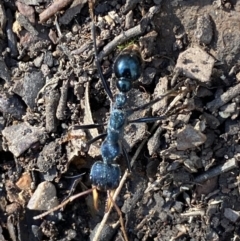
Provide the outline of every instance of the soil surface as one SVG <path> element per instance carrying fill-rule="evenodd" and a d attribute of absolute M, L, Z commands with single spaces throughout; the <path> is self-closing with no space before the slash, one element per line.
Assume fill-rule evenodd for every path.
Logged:
<path fill-rule="evenodd" d="M 240 1 L 231 0 L 195 0 L 97 1 L 93 7 L 96 37 L 92 33 L 92 21 L 87 0 L 1 0 L 0 5 L 0 119 L 1 136 L 0 155 L 0 241 L 87 240 L 132 240 L 161 241 L 240 240 L 240 190 L 238 165 L 240 148 L 239 138 L 240 128 L 239 116 L 240 104 L 240 23 Z M 126 155 L 121 155 L 116 161 L 121 169 L 123 181 L 113 209 L 106 219 L 106 214 L 111 198 L 107 197 L 107 193 L 113 196 L 113 192 L 98 192 L 98 211 L 94 207 L 90 177 L 91 166 L 97 161 L 101 160 L 100 145 L 105 136 L 89 145 L 89 141 L 106 131 L 106 124 L 110 116 L 111 102 L 103 85 L 95 61 L 93 39 L 97 42 L 98 59 L 105 79 L 113 96 L 117 93 L 116 83 L 117 79 L 112 68 L 116 58 L 122 50 L 134 44 L 138 46 L 142 57 L 142 75 L 128 94 L 129 100 L 127 109 L 136 109 L 158 98 L 157 102 L 132 113 L 127 121 L 145 117 L 162 117 L 153 122 L 133 123 L 126 125 L 121 144 Z M 84 191 L 88 193 L 68 203 L 64 203 L 61 208 L 39 219 L 33 218 Z M 94 123 L 103 124 L 96 128 L 80 128 Z M 131 174 L 125 175 L 129 166 L 126 157 L 131 161 Z"/>

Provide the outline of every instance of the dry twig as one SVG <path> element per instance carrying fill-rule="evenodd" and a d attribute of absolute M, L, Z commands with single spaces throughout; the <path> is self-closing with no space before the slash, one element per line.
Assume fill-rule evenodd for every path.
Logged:
<path fill-rule="evenodd" d="M 212 112 L 216 111 L 216 110 L 222 106 L 227 103 L 235 97 L 239 95 L 240 93 L 240 83 L 235 86 L 231 88 L 225 92 L 220 96 L 207 104 L 207 108 Z"/>
<path fill-rule="evenodd" d="M 221 174 L 229 171 L 235 168 L 238 168 L 238 164 L 236 159 L 234 158 L 230 159 L 228 161 L 221 165 L 219 165 L 209 170 L 198 176 L 194 179 L 194 182 L 199 183 L 210 179 Z"/>
<path fill-rule="evenodd" d="M 56 13 L 65 7 L 73 1 L 74 0 L 56 0 L 58 1 L 54 1 L 52 5 L 51 5 L 41 13 L 39 15 L 39 22 L 42 23 L 46 21 Z"/>
<path fill-rule="evenodd" d="M 53 212 L 58 210 L 58 209 L 62 208 L 68 204 L 69 203 L 78 198 L 87 194 L 91 193 L 95 188 L 92 188 L 88 190 L 77 194 L 71 197 L 70 198 L 63 202 L 59 205 L 41 214 L 34 217 L 33 218 L 33 219 L 37 220 L 35 219 L 40 219 Z"/>
<path fill-rule="evenodd" d="M 104 57 L 110 53 L 119 45 L 129 40 L 130 39 L 140 35 L 143 35 L 146 31 L 150 21 L 154 15 L 155 13 L 159 12 L 160 8 L 159 6 L 155 6 L 151 8 L 150 8 L 149 12 L 144 16 L 138 25 L 122 33 L 114 38 L 111 42 L 107 44 L 99 54 L 98 56 L 98 60 L 101 61 L 103 58 Z"/>
<path fill-rule="evenodd" d="M 92 241 L 98 241 L 99 238 L 102 230 L 104 227 L 109 216 L 113 206 L 112 203 L 115 202 L 115 201 L 119 194 L 123 186 L 127 179 L 129 173 L 128 170 L 126 170 L 120 182 L 118 187 L 115 192 L 112 198 L 112 201 L 110 206 L 108 212 L 106 212 L 98 228 Z M 148 139 L 149 138 L 145 138 L 139 146 L 134 155 L 131 162 L 131 167 L 133 166 L 137 158 L 140 153 L 141 150 L 146 143 Z M 150 131 L 151 135 L 154 132 L 157 127 L 159 123 L 156 122 L 153 126 Z"/>

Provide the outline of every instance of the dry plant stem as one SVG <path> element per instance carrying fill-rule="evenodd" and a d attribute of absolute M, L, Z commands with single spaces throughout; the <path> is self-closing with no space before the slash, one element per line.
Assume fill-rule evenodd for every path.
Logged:
<path fill-rule="evenodd" d="M 116 37 L 108 44 L 102 49 L 104 50 L 100 52 L 98 56 L 99 61 L 101 61 L 103 58 L 104 57 L 113 51 L 117 46 L 117 45 L 121 44 L 126 41 L 137 36 L 142 35 L 147 31 L 149 23 L 155 14 L 159 12 L 160 10 L 160 6 L 155 6 L 150 8 L 148 13 L 143 17 L 140 23 L 136 26 L 122 33 L 118 36 Z"/>
<path fill-rule="evenodd" d="M 143 24 L 140 23 L 140 24 L 122 33 L 116 37 L 109 43 L 107 44 L 99 54 L 98 57 L 98 58 L 100 62 L 103 58 L 104 57 L 109 54 L 119 45 L 129 40 L 130 39 L 143 34 L 146 30 Z"/>
<path fill-rule="evenodd" d="M 106 212 L 98 228 L 92 241 L 98 241 L 102 230 L 110 214 L 112 208 L 113 206 L 111 201 L 111 204 L 109 208 L 108 212 Z M 112 200 L 114 203 L 121 190 L 123 186 L 127 179 L 129 173 L 127 169 L 122 177 L 118 187 L 115 192 L 112 198 Z M 137 158 L 140 153 L 141 150 L 145 144 L 147 142 L 148 138 L 145 138 L 139 146 L 134 155 L 131 162 L 131 167 L 133 166 Z M 151 135 L 157 127 L 158 125 L 157 121 L 152 127 L 150 131 Z"/>
<path fill-rule="evenodd" d="M 89 80 L 86 84 L 85 92 L 84 97 L 85 95 L 85 101 L 84 105 L 85 103 L 84 118 L 84 123 L 94 124 L 90 103 L 90 94 L 89 96 L 90 90 L 90 82 Z M 94 138 L 98 136 L 99 134 L 98 130 L 97 128 L 93 128 L 88 130 L 91 136 L 91 138 Z"/>
<path fill-rule="evenodd" d="M 68 80 L 64 80 L 61 88 L 61 93 L 60 98 L 57 109 L 56 113 L 57 119 L 62 120 L 64 120 L 65 116 L 65 112 L 67 103 L 68 91 L 69 82 Z"/>
<path fill-rule="evenodd" d="M 240 83 L 235 86 L 231 88 L 227 91 L 222 94 L 221 96 L 214 100 L 208 103 L 207 106 L 208 109 L 213 112 L 217 110 L 220 107 L 227 103 L 235 97 L 239 95 L 240 93 Z"/>
<path fill-rule="evenodd" d="M 54 21 L 56 28 L 56 29 L 58 33 L 59 38 L 63 37 L 62 36 L 61 30 L 59 24 L 58 25 L 57 15 L 55 18 L 55 23 Z"/>
<path fill-rule="evenodd" d="M 229 171 L 235 168 L 238 168 L 238 164 L 236 159 L 234 158 L 230 159 L 228 161 L 221 165 L 219 165 L 211 169 L 200 175 L 194 179 L 194 182 L 198 183 L 203 182 L 221 174 Z"/>
<path fill-rule="evenodd" d="M 73 1 L 74 0 L 59 0 L 55 1 L 46 9 L 41 13 L 39 15 L 39 22 L 42 23 L 46 21 L 56 13 L 65 7 Z"/>
<path fill-rule="evenodd" d="M 110 200 L 117 212 L 120 218 L 120 221 L 121 227 L 125 241 L 128 241 L 128 239 L 124 225 L 124 223 L 121 211 L 117 205 L 116 204 L 114 200 L 113 202 L 113 199 L 110 192 L 109 194 L 108 192 L 108 196 Z"/>
<path fill-rule="evenodd" d="M 45 95 L 46 107 L 46 131 L 49 132 L 55 132 L 57 128 L 57 124 L 56 113 L 55 115 L 59 101 L 60 96 L 58 91 L 55 89 L 50 89 L 52 90 L 48 90 Z"/>
<path fill-rule="evenodd" d="M 186 216 L 184 217 L 191 216 L 204 216 L 205 215 L 205 211 L 203 210 L 197 210 L 195 211 L 191 211 L 186 213 L 182 213 L 181 216 Z"/>
<path fill-rule="evenodd" d="M 69 203 L 78 198 L 87 194 L 91 193 L 95 188 L 92 188 L 88 190 L 77 194 L 71 197 L 56 207 L 49 210 L 41 214 L 34 217 L 32 218 L 36 220 L 36 219 L 40 219 L 53 212 L 58 210 L 58 209 L 62 208 L 68 204 Z"/>
<path fill-rule="evenodd" d="M 189 92 L 187 88 L 185 87 L 186 88 L 182 90 L 181 93 L 180 93 L 176 96 L 175 97 L 173 100 L 168 106 L 166 110 L 163 114 L 163 115 L 167 115 L 165 114 L 167 113 L 174 107 L 176 103 L 184 98 L 187 94 Z"/>
<path fill-rule="evenodd" d="M 174 86 L 176 83 L 179 76 L 182 71 L 180 69 L 176 69 L 175 71 L 174 69 L 174 74 L 172 79 L 171 80 L 171 86 Z"/>
<path fill-rule="evenodd" d="M 98 228 L 92 241 L 98 241 L 102 230 L 103 229 L 106 222 L 110 214 L 111 210 L 113 206 L 111 202 L 111 204 L 109 208 L 108 212 L 105 213 L 103 218 Z M 113 201 L 115 201 L 121 190 L 124 184 L 127 179 L 128 175 L 128 170 L 126 170 L 122 178 L 121 179 L 121 180 L 118 187 L 115 192 L 112 198 Z"/>

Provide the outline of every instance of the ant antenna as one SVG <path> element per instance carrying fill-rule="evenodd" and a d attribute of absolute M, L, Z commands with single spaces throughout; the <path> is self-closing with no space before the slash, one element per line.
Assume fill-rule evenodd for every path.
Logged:
<path fill-rule="evenodd" d="M 113 101 L 113 95 L 109 86 L 109 85 L 105 79 L 103 75 L 102 70 L 100 65 L 97 51 L 96 36 L 96 30 L 94 20 L 94 4 L 93 0 L 90 0 L 88 1 L 89 5 L 89 9 L 90 15 L 92 20 L 91 29 L 92 36 L 94 49 L 95 55 L 95 62 L 97 67 L 98 73 L 102 82 L 104 88 L 111 101 Z"/>

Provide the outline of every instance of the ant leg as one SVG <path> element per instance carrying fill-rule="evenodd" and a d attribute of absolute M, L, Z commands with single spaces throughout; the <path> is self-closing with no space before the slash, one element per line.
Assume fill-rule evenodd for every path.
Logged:
<path fill-rule="evenodd" d="M 156 121 L 165 119 L 165 117 L 163 116 L 159 116 L 157 117 L 145 117 L 133 120 L 129 120 L 128 123 L 128 124 L 133 123 L 147 123 L 154 122 Z"/>
<path fill-rule="evenodd" d="M 122 149 L 123 155 L 127 163 L 128 169 L 130 173 L 131 171 L 131 166 L 129 157 L 127 152 L 124 146 L 122 144 Z"/>
<path fill-rule="evenodd" d="M 130 115 L 134 112 L 136 111 L 143 110 L 150 107 L 154 104 L 161 100 L 165 97 L 169 95 L 174 95 L 174 96 L 178 94 L 184 92 L 180 90 L 177 90 L 177 88 L 183 83 L 181 82 L 177 84 L 172 90 L 168 91 L 165 93 L 161 95 L 157 98 L 148 103 L 138 107 L 134 107 L 136 108 L 126 110 L 128 114 L 129 115 Z"/>
<path fill-rule="evenodd" d="M 91 144 L 92 144 L 97 141 L 101 139 L 104 139 L 107 135 L 107 133 L 103 133 L 99 135 L 85 143 L 82 147 L 84 152 L 88 152 L 89 149 Z"/>
<path fill-rule="evenodd" d="M 97 51 L 96 38 L 96 33 L 94 20 L 93 7 L 93 2 L 91 1 L 89 1 L 89 9 L 92 21 L 91 31 L 92 35 L 93 42 L 95 55 L 95 62 L 97 67 L 98 73 L 102 82 L 104 88 L 111 101 L 113 101 L 113 95 L 111 91 L 110 87 L 108 83 L 105 79 L 103 75 L 102 70 L 100 65 Z"/>
<path fill-rule="evenodd" d="M 90 145 L 98 140 L 103 139 L 107 136 L 107 133 L 103 133 L 90 140 L 86 143 L 86 144 L 90 146 Z"/>
<path fill-rule="evenodd" d="M 96 124 L 82 125 L 77 125 L 70 128 L 70 130 L 74 130 L 87 129 L 92 129 L 100 127 L 105 125 L 107 124 L 104 123 L 100 124 Z"/>
<path fill-rule="evenodd" d="M 85 175 L 85 173 L 82 173 L 82 174 L 72 177 L 64 176 L 66 179 L 75 178 L 75 179 L 72 184 L 70 191 L 67 197 L 64 198 L 63 202 L 70 198 L 76 189 L 77 186 L 81 180 L 83 175 Z"/>

